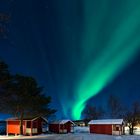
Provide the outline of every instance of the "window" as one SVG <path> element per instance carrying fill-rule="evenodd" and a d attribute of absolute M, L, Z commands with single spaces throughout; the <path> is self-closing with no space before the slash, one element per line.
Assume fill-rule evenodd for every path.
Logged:
<path fill-rule="evenodd" d="M 31 121 L 27 121 L 27 126 L 25 127 L 30 128 L 31 128 Z"/>
<path fill-rule="evenodd" d="M 113 125 L 113 131 L 119 131 L 120 130 L 120 126 L 118 125 Z"/>
<path fill-rule="evenodd" d="M 37 122 L 35 122 L 37 121 L 33 122 L 33 128 L 37 128 Z"/>
<path fill-rule="evenodd" d="M 117 125 L 116 130 L 117 131 L 119 131 L 119 127 Z"/>

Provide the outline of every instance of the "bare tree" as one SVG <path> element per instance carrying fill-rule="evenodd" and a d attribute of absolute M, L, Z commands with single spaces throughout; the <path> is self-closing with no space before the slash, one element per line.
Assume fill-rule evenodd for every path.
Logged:
<path fill-rule="evenodd" d="M 108 109 L 109 115 L 110 117 L 115 119 L 118 118 L 122 118 L 124 115 L 124 107 L 120 100 L 117 96 L 113 95 L 110 95 L 108 101 Z"/>
<path fill-rule="evenodd" d="M 132 136 L 134 133 L 134 127 L 138 124 L 140 123 L 140 103 L 139 102 L 135 102 L 131 105 L 133 106 L 126 112 L 125 119 L 126 123 L 129 128 L 129 132 Z"/>
<path fill-rule="evenodd" d="M 97 119 L 101 118 L 104 114 L 104 111 L 102 107 L 90 106 L 92 105 L 87 105 L 83 113 L 83 115 L 85 119 L 86 120 Z"/>

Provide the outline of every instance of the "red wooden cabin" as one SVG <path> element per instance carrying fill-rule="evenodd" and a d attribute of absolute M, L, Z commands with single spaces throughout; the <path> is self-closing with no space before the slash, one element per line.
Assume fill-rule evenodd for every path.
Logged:
<path fill-rule="evenodd" d="M 23 120 L 23 135 L 32 135 L 41 134 L 43 130 L 43 128 L 42 128 L 44 123 L 47 123 L 47 120 L 45 118 L 41 117 L 38 117 L 34 118 L 27 118 Z M 12 119 L 7 119 L 7 129 L 6 127 L 7 131 L 7 135 L 11 134 L 18 135 L 20 134 L 20 120 L 15 118 L 10 118 Z"/>
<path fill-rule="evenodd" d="M 49 124 L 49 130 L 50 132 L 59 133 L 68 133 L 73 132 L 74 126 L 75 125 L 72 121 L 68 120 L 59 120 L 61 121 L 56 121 Z"/>
<path fill-rule="evenodd" d="M 106 119 L 104 120 L 92 120 L 88 123 L 90 128 L 90 133 L 103 134 L 116 135 L 120 135 L 124 134 L 124 124 L 123 119 Z"/>

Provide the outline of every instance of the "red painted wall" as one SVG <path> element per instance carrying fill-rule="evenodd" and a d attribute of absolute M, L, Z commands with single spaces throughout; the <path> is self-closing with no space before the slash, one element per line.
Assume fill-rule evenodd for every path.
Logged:
<path fill-rule="evenodd" d="M 106 124 L 108 125 L 101 125 L 103 124 L 97 125 L 99 124 L 93 124 L 95 125 L 90 125 L 90 133 L 103 134 L 107 134 L 112 135 L 112 125 Z"/>
<path fill-rule="evenodd" d="M 33 122 L 33 128 L 37 128 L 38 130 L 38 134 L 41 134 L 42 132 L 42 125 L 43 119 L 40 118 L 36 120 Z"/>
<path fill-rule="evenodd" d="M 59 124 L 50 124 L 49 127 L 49 131 L 56 133 L 59 133 Z"/>
<path fill-rule="evenodd" d="M 7 123 L 7 133 L 10 134 L 19 134 L 20 132 L 20 121 L 16 120 L 17 121 L 8 120 Z M 33 128 L 37 128 L 38 129 L 38 133 L 36 134 L 41 134 L 42 132 L 42 125 L 43 119 L 40 118 L 34 121 L 33 122 Z M 26 124 L 24 120 L 23 123 L 23 134 L 26 135 L 26 125 L 24 124 Z"/>
<path fill-rule="evenodd" d="M 67 132 L 70 133 L 71 131 L 71 122 L 67 122 L 64 127 L 66 130 L 67 128 Z"/>
<path fill-rule="evenodd" d="M 49 131 L 57 133 L 59 133 L 59 128 L 62 129 L 67 129 L 67 133 L 71 132 L 71 122 L 67 122 L 69 123 L 58 125 L 60 124 L 50 124 L 49 127 Z"/>
<path fill-rule="evenodd" d="M 10 134 L 19 134 L 20 132 L 20 124 L 19 126 L 20 122 L 21 121 L 14 121 L 10 120 L 12 121 L 8 121 L 7 129 L 7 133 Z M 23 122 L 23 132 L 25 132 L 25 122 Z"/>

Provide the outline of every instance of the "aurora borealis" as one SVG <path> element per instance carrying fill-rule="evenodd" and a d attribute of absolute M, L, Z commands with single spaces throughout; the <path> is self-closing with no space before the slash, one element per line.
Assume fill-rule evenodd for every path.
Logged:
<path fill-rule="evenodd" d="M 81 114 L 85 107 L 89 99 L 93 98 L 103 90 L 108 84 L 113 82 L 117 77 L 121 73 L 132 63 L 139 54 L 140 42 L 140 0 L 116 0 L 118 1 L 110 0 L 35 0 L 29 0 L 28 2 L 15 0 L 7 1 L 7 5 L 3 3 L 4 9 L 11 13 L 11 22 L 9 26 L 9 37 L 6 43 L 2 42 L 6 47 L 1 48 L 0 56 L 4 58 L 10 65 L 12 70 L 35 76 L 39 81 L 45 87 L 48 94 L 52 95 L 55 102 L 53 105 L 60 111 L 63 117 L 67 118 L 78 119 L 82 118 Z"/>
<path fill-rule="evenodd" d="M 133 2 L 127 1 L 123 4 L 128 6 L 122 8 L 124 9 L 119 9 L 123 7 L 120 3 L 114 12 L 109 1 L 101 1 L 97 2 L 93 1 L 83 1 L 83 20 L 84 24 L 82 28 L 83 32 L 80 36 L 80 42 L 78 45 L 80 49 L 80 54 L 82 57 L 78 65 L 85 64 L 85 68 L 84 72 L 79 76 L 80 80 L 75 84 L 77 85 L 73 91 L 76 98 L 73 104 L 73 101 L 68 102 L 69 106 L 73 105 L 72 107 L 73 109 L 72 114 L 74 119 L 80 119 L 81 113 L 85 107 L 86 101 L 97 94 L 110 82 L 114 79 L 117 75 L 132 59 L 135 55 L 139 48 L 140 41 L 139 40 L 139 26 L 140 22 L 139 18 L 140 14 L 140 6 L 134 5 L 138 8 L 133 8 Z M 61 101 L 67 114 L 68 109 Z M 64 39 L 64 46 L 67 46 L 67 41 L 66 43 Z M 119 10 L 123 10 L 121 14 Z M 64 10 L 61 14 L 62 17 L 62 13 L 65 14 Z M 69 34 L 67 31 L 63 33 Z M 74 41 L 68 43 L 72 44 Z M 126 10 L 131 9 L 129 12 Z M 64 24 L 64 21 L 61 22 Z M 97 6 L 96 8 L 93 6 Z M 75 56 L 75 60 L 77 59 Z"/>

